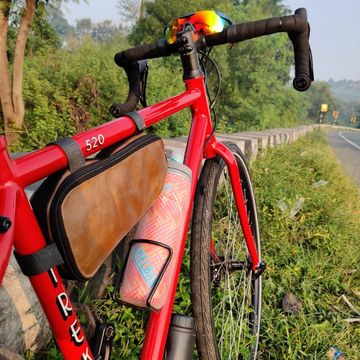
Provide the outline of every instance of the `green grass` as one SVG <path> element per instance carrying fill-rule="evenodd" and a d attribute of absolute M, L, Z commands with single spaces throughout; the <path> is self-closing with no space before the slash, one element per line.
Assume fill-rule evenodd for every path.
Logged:
<path fill-rule="evenodd" d="M 356 307 L 360 310 L 360 272 L 359 267 L 360 241 L 360 201 L 359 190 L 344 174 L 326 143 L 324 133 L 316 131 L 290 145 L 268 150 L 259 156 L 252 166 L 252 175 L 257 196 L 262 242 L 263 259 L 268 267 L 263 276 L 264 294 L 259 359 L 326 359 L 326 353 L 330 346 L 335 346 L 347 354 L 348 359 L 358 359 L 360 352 L 360 323 L 348 324 L 343 320 L 357 316 L 342 299 L 343 294 Z M 114 324 L 117 331 L 113 359 L 137 359 L 142 345 L 147 314 L 121 306 L 110 300 L 98 301 L 100 317 Z M 175 311 L 181 313 L 192 313 L 189 293 L 189 257 L 186 255 L 176 300 Z M 282 307 L 282 299 L 287 292 L 293 293 L 301 303 L 301 311 L 296 315 L 285 312 Z M 304 202 L 295 215 L 289 214 L 298 199 Z M 41 358 L 56 359 L 54 347 Z M 321 180 L 327 181 L 326 185 L 316 188 L 312 185 Z M 279 207 L 288 207 L 284 212 Z"/>
<path fill-rule="evenodd" d="M 340 296 L 345 295 L 353 305 L 360 309 L 360 280 L 359 265 L 360 243 L 360 204 L 359 190 L 345 175 L 327 144 L 324 134 L 315 131 L 304 138 L 289 146 L 269 151 L 255 162 L 252 168 L 253 178 L 257 197 L 262 238 L 262 248 L 264 260 L 267 264 L 267 270 L 264 275 L 263 320 L 261 329 L 260 352 L 259 359 L 326 359 L 326 353 L 330 346 L 336 346 L 347 354 L 349 359 L 357 359 L 360 353 L 360 324 L 348 324 L 343 320 L 357 316 L 343 300 Z M 295 294 L 302 304 L 302 309 L 298 315 L 285 313 L 281 305 L 283 297 L 288 292 Z M 298 199 L 305 201 L 296 216 L 291 216 L 290 211 Z M 326 185 L 315 188 L 313 184 L 321 180 L 327 181 Z M 279 200 L 289 208 L 283 212 L 279 206 Z"/>

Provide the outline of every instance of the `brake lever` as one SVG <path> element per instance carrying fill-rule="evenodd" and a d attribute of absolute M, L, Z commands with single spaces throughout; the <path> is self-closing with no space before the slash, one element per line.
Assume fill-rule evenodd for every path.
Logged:
<path fill-rule="evenodd" d="M 146 60 L 138 60 L 140 61 L 129 62 L 118 66 L 123 67 L 126 73 L 128 78 L 129 88 L 129 94 L 127 100 L 122 104 L 114 104 L 110 106 L 109 111 L 112 116 L 118 117 L 125 113 L 135 110 L 137 106 L 139 101 L 140 101 L 143 106 L 146 106 L 146 84 L 148 68 Z"/>

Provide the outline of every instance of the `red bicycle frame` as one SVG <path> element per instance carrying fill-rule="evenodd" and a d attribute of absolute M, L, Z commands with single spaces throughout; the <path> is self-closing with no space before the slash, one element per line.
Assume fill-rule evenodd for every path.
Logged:
<path fill-rule="evenodd" d="M 166 343 L 167 336 L 178 280 L 194 196 L 202 159 L 211 158 L 217 155 L 224 159 L 229 169 L 234 194 L 253 269 L 258 269 L 259 259 L 247 216 L 240 184 L 240 176 L 235 157 L 227 147 L 216 140 L 213 131 L 203 76 L 185 80 L 186 91 L 180 94 L 138 111 L 144 120 L 146 128 L 187 107 L 191 107 L 192 115 L 192 122 L 183 163 L 192 170 L 191 200 L 187 211 L 185 231 L 183 235 L 180 254 L 175 259 L 177 270 L 172 281 L 166 303 L 159 313 L 151 312 L 141 356 L 143 360 L 155 360 L 162 359 Z M 63 151 L 54 144 L 12 160 L 7 152 L 5 138 L 0 136 L 0 214 L 1 218 L 0 231 L 0 282 L 3 278 L 13 246 L 20 255 L 33 254 L 47 245 L 24 191 L 25 187 L 67 166 L 67 159 Z M 48 271 L 29 278 L 49 321 L 57 344 L 66 359 L 94 359 L 82 329 L 74 311 L 56 267 Z M 84 156 L 88 156 L 134 134 L 137 128 L 129 117 L 124 116 L 97 127 L 73 136 L 82 151 Z"/>

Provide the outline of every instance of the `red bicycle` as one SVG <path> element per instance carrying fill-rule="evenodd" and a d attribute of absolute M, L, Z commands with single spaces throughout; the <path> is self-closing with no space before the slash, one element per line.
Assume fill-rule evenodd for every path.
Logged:
<path fill-rule="evenodd" d="M 115 62 L 126 70 L 131 91 L 125 104 L 112 106 L 111 111 L 116 119 L 72 137 L 85 157 L 111 146 L 187 107 L 192 110 L 192 122 L 183 163 L 192 170 L 191 188 L 179 254 L 171 259 L 177 269 L 172 277 L 165 303 L 159 312 L 151 311 L 140 359 L 190 359 L 193 349 L 189 351 L 166 347 L 176 289 L 191 215 L 191 287 L 193 311 L 196 325 L 197 353 L 201 359 L 224 359 L 255 358 L 258 350 L 262 298 L 261 276 L 265 268 L 261 255 L 259 230 L 254 192 L 244 156 L 235 144 L 218 142 L 214 134 L 203 71 L 198 52 L 206 53 L 207 49 L 222 44 L 232 44 L 252 38 L 279 32 L 287 32 L 294 46 L 295 58 L 295 90 L 306 91 L 313 80 L 308 21 L 305 9 L 297 9 L 293 15 L 239 24 L 231 24 L 223 29 L 213 25 L 211 18 L 201 12 L 179 18 L 169 27 L 168 39 L 159 40 L 153 44 L 138 46 L 116 54 Z M 49 246 L 23 189 L 28 186 L 67 167 L 67 157 L 60 147 L 52 145 L 11 160 L 7 150 L 5 136 L 0 136 L 0 246 L 0 281 L 4 275 L 12 249 L 16 251 L 18 258 L 27 261 L 26 272 L 50 323 L 56 343 L 66 359 L 108 359 L 112 333 L 111 328 L 105 326 L 99 336 L 88 343 L 67 293 L 57 266 L 43 262 L 35 272 L 31 270 L 34 257 Z M 138 111 L 134 111 L 143 92 L 145 59 L 167 56 L 178 53 L 181 59 L 186 90 L 182 93 Z M 208 12 L 224 25 L 229 20 L 217 12 Z"/>

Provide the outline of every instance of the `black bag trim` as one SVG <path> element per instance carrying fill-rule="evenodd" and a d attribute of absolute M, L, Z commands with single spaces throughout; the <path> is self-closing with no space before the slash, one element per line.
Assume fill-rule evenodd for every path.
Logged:
<path fill-rule="evenodd" d="M 131 111 L 133 112 L 128 112 L 121 115 L 123 116 L 127 116 L 131 118 L 135 124 L 138 130 L 138 132 L 141 132 L 145 127 L 145 123 L 143 117 L 136 111 Z"/>
<path fill-rule="evenodd" d="M 49 270 L 53 267 L 65 263 L 55 243 L 53 243 L 48 245 L 44 248 L 32 254 L 26 255 L 21 255 L 14 251 L 14 255 L 24 275 L 28 276 L 32 276 L 40 274 Z"/>
<path fill-rule="evenodd" d="M 65 263 L 68 264 L 67 269 L 70 274 L 76 279 L 81 280 L 86 280 L 78 270 L 66 234 L 65 228 L 61 214 L 61 205 L 64 199 L 71 190 L 89 179 L 110 168 L 142 148 L 154 142 L 161 140 L 161 138 L 152 134 L 148 134 L 135 140 L 116 153 L 107 158 L 101 160 L 101 161 L 92 163 L 75 171 L 76 172 L 70 174 L 60 185 L 54 197 L 51 205 L 49 218 L 52 225 L 52 231 L 53 239 L 57 244 L 60 252 L 63 257 Z"/>
<path fill-rule="evenodd" d="M 84 166 L 85 166 L 85 160 L 83 155 L 81 149 L 75 140 L 74 140 L 70 137 L 64 137 L 56 140 L 48 144 L 49 145 L 56 145 L 62 148 L 62 149 L 65 153 L 67 157 L 69 168 L 71 173 Z"/>

